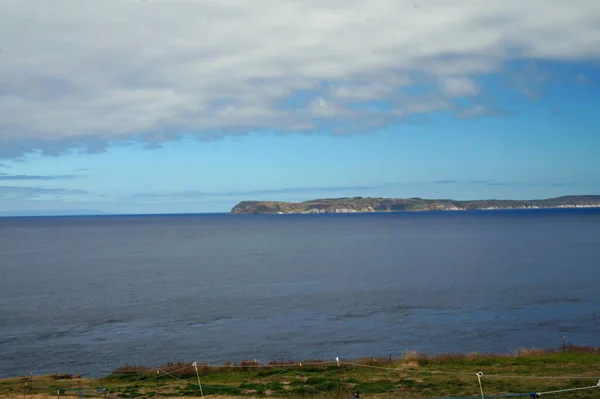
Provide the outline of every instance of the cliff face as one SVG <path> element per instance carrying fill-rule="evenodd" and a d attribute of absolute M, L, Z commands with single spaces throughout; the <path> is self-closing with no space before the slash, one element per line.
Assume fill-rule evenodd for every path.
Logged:
<path fill-rule="evenodd" d="M 538 200 L 494 200 L 458 201 L 446 199 L 427 199 L 415 198 L 403 199 L 381 198 L 366 198 L 358 197 L 352 198 L 322 199 L 307 201 L 299 203 L 267 201 L 242 201 L 231 210 L 231 214 L 302 214 L 335 213 L 378 212 L 405 211 L 460 210 L 516 209 L 551 208 L 600 207 L 600 195 L 596 196 L 569 196 Z"/>

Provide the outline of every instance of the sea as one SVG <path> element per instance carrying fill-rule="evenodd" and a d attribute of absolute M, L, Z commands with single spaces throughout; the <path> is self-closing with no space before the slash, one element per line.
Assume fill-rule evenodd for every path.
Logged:
<path fill-rule="evenodd" d="M 159 366 L 168 362 L 207 362 L 213 364 L 246 360 L 271 361 L 400 356 L 409 350 L 428 354 L 481 352 L 508 353 L 522 347 L 557 348 L 564 344 L 600 346 L 600 209 L 557 209 L 551 210 L 462 211 L 305 215 L 240 215 L 216 214 L 182 215 L 0 218 L 0 377 L 68 373 L 100 377 L 123 365 Z"/>

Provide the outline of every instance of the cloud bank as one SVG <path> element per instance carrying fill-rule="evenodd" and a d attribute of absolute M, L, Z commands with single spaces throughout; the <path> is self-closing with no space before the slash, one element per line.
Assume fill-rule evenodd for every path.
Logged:
<path fill-rule="evenodd" d="M 477 81 L 480 76 L 503 71 L 510 60 L 586 61 L 600 59 L 600 3 L 596 0 L 528 0 L 456 0 L 385 0 L 369 1 L 347 0 L 263 0 L 256 2 L 237 0 L 206 1 L 198 0 L 56 0 L 48 3 L 37 0 L 3 0 L 0 4 L 0 157 L 13 158 L 35 150 L 55 155 L 71 149 L 96 152 L 115 142 L 144 141 L 149 147 L 190 134 L 205 141 L 265 129 L 282 132 L 302 132 L 325 130 L 340 134 L 358 132 L 409 120 L 418 115 L 447 110 L 462 118 L 468 118 L 504 114 L 495 105 L 478 100 L 486 88 Z"/>

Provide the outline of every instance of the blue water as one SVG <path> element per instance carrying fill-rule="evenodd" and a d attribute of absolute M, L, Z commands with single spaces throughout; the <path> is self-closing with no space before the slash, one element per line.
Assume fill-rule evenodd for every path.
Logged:
<path fill-rule="evenodd" d="M 408 348 L 432 354 L 446 352 L 507 352 L 518 347 L 558 347 L 564 335 L 573 344 L 600 346 L 600 210 L 550 210 L 322 215 L 234 216 L 218 215 L 0 218 L 0 377 L 61 372 L 103 375 L 123 364 L 159 365 L 169 361 L 209 361 L 332 359 L 401 354 Z"/>

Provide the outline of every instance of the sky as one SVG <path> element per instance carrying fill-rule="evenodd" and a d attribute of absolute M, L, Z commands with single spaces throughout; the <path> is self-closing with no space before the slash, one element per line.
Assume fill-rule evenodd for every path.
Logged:
<path fill-rule="evenodd" d="M 577 194 L 600 194 L 600 2 L 596 0 L 394 0 L 101 0 L 0 0 L 0 215 L 95 213 L 125 214 L 227 212 L 240 200 L 301 201 L 314 198 L 351 196 L 474 199 L 534 199 Z"/>

